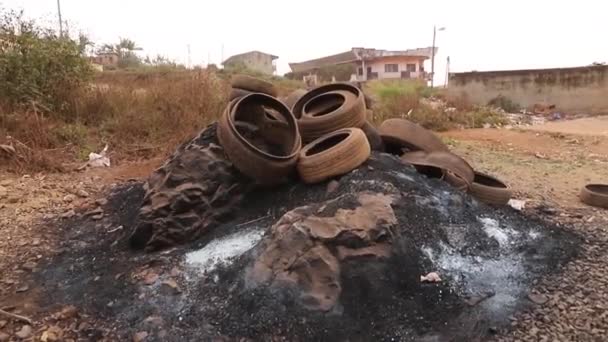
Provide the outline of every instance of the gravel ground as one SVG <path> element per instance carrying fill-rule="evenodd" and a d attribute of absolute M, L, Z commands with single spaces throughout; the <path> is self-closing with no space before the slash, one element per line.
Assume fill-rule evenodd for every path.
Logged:
<path fill-rule="evenodd" d="M 608 332 L 608 211 L 589 209 L 566 211 L 552 219 L 563 224 L 571 224 L 572 229 L 586 237 L 579 258 L 566 266 L 561 274 L 547 278 L 540 282 L 535 290 L 538 295 L 530 296 L 537 305 L 531 310 L 519 313 L 512 318 L 512 330 L 497 338 L 498 341 L 606 341 Z"/>

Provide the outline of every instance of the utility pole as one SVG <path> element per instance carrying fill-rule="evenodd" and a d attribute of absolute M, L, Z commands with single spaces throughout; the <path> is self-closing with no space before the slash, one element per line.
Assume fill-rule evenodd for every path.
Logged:
<path fill-rule="evenodd" d="M 437 30 L 435 25 L 433 28 L 433 34 L 432 49 L 431 68 L 431 88 L 433 87 L 434 83 L 434 78 L 435 52 L 436 48 L 435 44 L 436 40 L 436 31 L 441 31 L 445 30 L 445 27 L 442 27 Z"/>
<path fill-rule="evenodd" d="M 57 0 L 58 20 L 59 18 L 59 34 L 61 38 L 63 35 L 63 26 L 61 12 L 60 0 Z"/>
<path fill-rule="evenodd" d="M 188 59 L 187 60 L 189 70 L 191 67 L 192 69 L 191 60 L 191 53 L 190 44 L 187 44 Z"/>
<path fill-rule="evenodd" d="M 451 57 L 447 56 L 446 65 L 446 75 L 445 77 L 444 88 L 447 88 L 449 79 L 450 71 L 450 58 Z"/>

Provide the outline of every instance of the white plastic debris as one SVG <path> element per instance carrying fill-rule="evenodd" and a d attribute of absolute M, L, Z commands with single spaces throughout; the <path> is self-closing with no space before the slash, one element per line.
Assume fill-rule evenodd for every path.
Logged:
<path fill-rule="evenodd" d="M 432 283 L 441 282 L 442 280 L 437 272 L 431 272 L 424 276 L 420 276 L 420 281 L 423 282 L 428 282 Z"/>
<path fill-rule="evenodd" d="M 524 200 L 509 199 L 508 205 L 512 207 L 514 209 L 520 211 L 524 209 L 525 207 L 526 201 Z"/>
<path fill-rule="evenodd" d="M 92 151 L 89 155 L 89 160 L 87 164 L 89 166 L 94 168 L 101 167 L 110 167 L 110 160 L 106 155 L 108 149 L 108 145 L 106 144 L 103 150 L 99 153 L 93 153 Z"/>

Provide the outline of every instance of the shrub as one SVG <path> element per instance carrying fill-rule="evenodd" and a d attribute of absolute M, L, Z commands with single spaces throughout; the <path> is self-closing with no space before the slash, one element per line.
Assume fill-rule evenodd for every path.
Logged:
<path fill-rule="evenodd" d="M 502 95 L 498 95 L 498 96 L 492 99 L 488 102 L 488 106 L 499 108 L 509 113 L 514 113 L 518 112 L 521 108 L 521 106 L 510 99 L 509 98 Z"/>
<path fill-rule="evenodd" d="M 11 111 L 19 107 L 26 107 L 47 113 L 63 113 L 74 93 L 84 85 L 91 75 L 92 71 L 88 62 L 83 55 L 84 48 L 77 42 L 67 37 L 58 37 L 53 30 L 40 27 L 32 20 L 25 19 L 22 12 L 8 11 L 0 9 L 0 101 Z"/>

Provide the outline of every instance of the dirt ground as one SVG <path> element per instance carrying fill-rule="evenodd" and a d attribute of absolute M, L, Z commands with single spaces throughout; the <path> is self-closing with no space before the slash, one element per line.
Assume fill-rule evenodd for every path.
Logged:
<path fill-rule="evenodd" d="M 608 333 L 608 210 L 587 207 L 579 202 L 577 195 L 582 185 L 592 182 L 608 182 L 608 139 L 605 134 L 606 126 L 584 124 L 579 121 L 565 121 L 528 130 L 484 129 L 447 132 L 442 134 L 454 150 L 470 161 L 476 169 L 490 173 L 506 181 L 515 191 L 515 198 L 526 200 L 526 212 L 557 223 L 565 229 L 573 230 L 585 237 L 583 251 L 578 259 L 568 264 L 561 273 L 539 282 L 533 300 L 538 306 L 510 317 L 512 329 L 497 335 L 496 340 L 507 341 L 523 340 L 538 341 L 603 341 Z M 32 318 L 31 324 L 0 315 L 0 341 L 32 340 L 54 341 L 53 337 L 62 336 L 63 340 L 97 340 L 103 333 L 97 325 L 98 319 L 60 302 L 41 308 L 40 302 L 50 300 L 38 296 L 45 284 L 34 282 L 32 275 L 47 257 L 69 247 L 61 240 L 60 227 L 40 222 L 58 221 L 76 214 L 90 212 L 104 205 L 104 193 L 117 184 L 146 177 L 162 160 L 153 160 L 148 162 L 119 165 L 109 169 L 59 174 L 16 175 L 0 173 L 0 295 L 0 309 Z M 109 234 L 125 228 L 99 224 L 96 228 Z M 593 122 L 608 122 L 602 117 Z"/>

